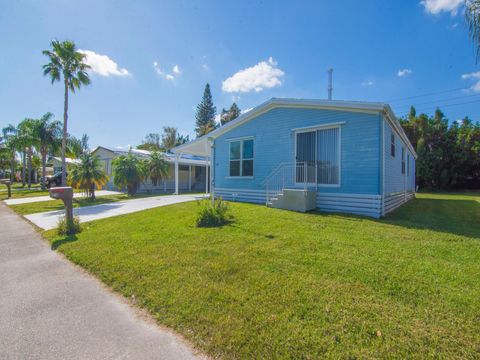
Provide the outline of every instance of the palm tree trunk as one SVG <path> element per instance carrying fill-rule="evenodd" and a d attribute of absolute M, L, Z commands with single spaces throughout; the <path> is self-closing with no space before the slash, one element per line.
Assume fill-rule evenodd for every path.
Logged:
<path fill-rule="evenodd" d="M 41 151 L 42 171 L 42 179 L 41 186 L 42 190 L 45 190 L 45 186 L 46 170 L 46 158 L 47 154 L 45 150 L 43 150 Z"/>
<path fill-rule="evenodd" d="M 64 119 L 63 128 L 62 149 L 62 186 L 66 186 L 66 158 L 65 160 L 66 153 L 67 133 L 68 111 L 68 81 L 69 80 L 65 79 L 65 83 L 64 104 Z"/>
<path fill-rule="evenodd" d="M 10 179 L 12 183 L 15 181 L 15 150 L 12 155 L 10 167 Z"/>
<path fill-rule="evenodd" d="M 28 172 L 28 178 L 27 176 L 28 183 L 28 187 L 30 190 L 31 186 L 31 178 L 32 168 L 31 170 L 32 164 L 32 150 L 30 147 L 28 150 L 28 166 L 27 164 Z"/>
<path fill-rule="evenodd" d="M 22 159 L 22 187 L 24 187 L 26 183 L 26 150 L 27 149 L 23 148 Z"/>

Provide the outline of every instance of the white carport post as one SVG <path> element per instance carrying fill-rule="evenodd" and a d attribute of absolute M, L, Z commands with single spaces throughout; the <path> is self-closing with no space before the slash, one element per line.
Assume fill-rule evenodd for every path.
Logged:
<path fill-rule="evenodd" d="M 210 169 L 210 191 L 212 204 L 213 206 L 215 198 L 214 191 L 214 142 L 213 138 L 209 137 L 207 143 L 207 147 L 209 144 L 210 150 L 210 155 L 209 159 Z"/>
<path fill-rule="evenodd" d="M 189 178 L 189 192 L 191 192 L 192 183 L 191 174 L 192 167 L 193 166 L 189 165 L 189 176 L 188 174 Z"/>
<path fill-rule="evenodd" d="M 175 192 L 174 194 L 178 195 L 179 193 L 179 162 L 180 154 L 175 153 L 175 161 L 174 165 L 175 169 Z"/>
<path fill-rule="evenodd" d="M 209 159 L 207 155 L 206 158 L 206 164 L 205 162 L 206 175 L 205 179 L 206 183 L 205 194 L 208 194 L 209 182 Z M 207 154 L 208 152 L 208 140 L 205 144 L 205 150 Z"/>

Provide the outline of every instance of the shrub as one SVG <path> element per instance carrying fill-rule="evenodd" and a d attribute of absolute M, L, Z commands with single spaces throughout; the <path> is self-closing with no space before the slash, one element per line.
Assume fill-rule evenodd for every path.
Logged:
<path fill-rule="evenodd" d="M 63 216 L 59 219 L 58 224 L 58 234 L 61 235 L 72 235 L 81 231 L 81 229 L 80 220 L 78 216 L 74 216 L 73 219 L 72 223 L 70 225 L 68 224 L 65 216 Z"/>
<path fill-rule="evenodd" d="M 211 200 L 206 199 L 199 202 L 200 208 L 198 212 L 197 217 L 196 223 L 197 227 L 214 227 L 221 226 L 228 223 L 230 219 L 229 213 L 229 209 L 228 204 L 224 202 L 221 198 L 217 198 L 212 205 Z"/>

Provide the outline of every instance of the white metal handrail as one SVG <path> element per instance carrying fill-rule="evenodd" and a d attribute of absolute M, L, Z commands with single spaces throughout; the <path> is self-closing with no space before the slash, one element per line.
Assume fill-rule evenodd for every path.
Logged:
<path fill-rule="evenodd" d="M 266 204 L 269 205 L 273 199 L 279 196 L 286 188 L 299 189 L 303 189 L 305 193 L 308 190 L 313 188 L 316 189 L 316 185 L 317 171 L 314 163 L 302 162 L 295 162 L 293 163 L 282 163 L 269 174 L 264 180 L 264 184 L 266 191 Z"/>

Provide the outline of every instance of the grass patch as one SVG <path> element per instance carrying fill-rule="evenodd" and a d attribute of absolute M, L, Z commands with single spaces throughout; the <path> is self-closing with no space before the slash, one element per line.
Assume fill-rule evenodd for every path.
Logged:
<path fill-rule="evenodd" d="M 158 208 L 84 224 L 83 232 L 71 237 L 58 236 L 55 230 L 43 233 L 50 242 L 71 260 L 87 269 L 113 288 L 127 297 L 135 296 L 137 303 L 151 312 L 158 322 L 176 330 L 209 354 L 230 359 L 251 358 L 476 358 L 480 356 L 480 196 L 473 194 L 421 194 L 416 199 L 384 219 L 378 220 L 354 216 L 313 213 L 303 214 L 247 204 L 229 203 L 235 222 L 219 228 L 196 228 L 195 222 L 198 206 L 193 202 Z"/>

